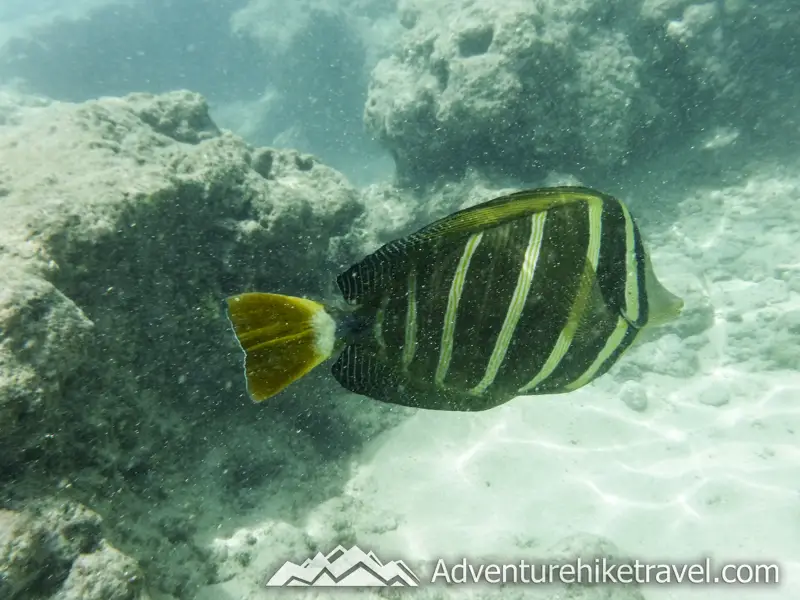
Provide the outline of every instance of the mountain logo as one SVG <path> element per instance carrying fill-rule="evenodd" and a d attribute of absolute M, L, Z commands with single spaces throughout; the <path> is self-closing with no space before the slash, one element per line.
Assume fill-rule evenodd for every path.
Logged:
<path fill-rule="evenodd" d="M 288 561 L 265 583 L 267 587 L 298 586 L 355 587 L 418 587 L 420 580 L 403 561 L 399 560 L 382 563 L 373 552 L 366 553 L 356 546 L 349 549 L 339 546 L 326 555 L 319 553 L 299 564 Z"/>

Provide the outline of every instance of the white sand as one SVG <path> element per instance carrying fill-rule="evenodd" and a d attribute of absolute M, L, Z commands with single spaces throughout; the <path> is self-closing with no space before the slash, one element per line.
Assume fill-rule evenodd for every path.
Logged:
<path fill-rule="evenodd" d="M 713 327 L 687 340 L 673 334 L 634 349 L 623 365 L 590 387 L 568 395 L 519 399 L 489 412 L 476 414 L 421 412 L 376 442 L 355 470 L 345 495 L 352 506 L 350 527 L 362 549 L 375 551 L 382 559 L 430 560 L 438 557 L 504 555 L 519 559 L 531 552 L 543 557 L 566 536 L 583 531 L 609 539 L 627 556 L 653 562 L 683 563 L 710 557 L 716 562 L 779 562 L 782 582 L 779 586 L 648 585 L 640 589 L 646 600 L 800 598 L 800 358 L 800 302 L 800 217 L 796 216 L 800 200 L 800 169 L 768 168 L 735 186 L 719 191 L 700 190 L 684 195 L 683 217 L 653 250 L 655 268 L 667 286 L 689 294 L 688 319 L 696 318 L 704 301 L 711 305 Z M 204 590 L 201 599 L 275 597 L 258 586 L 267 564 L 280 554 L 282 540 L 295 549 L 303 532 L 283 524 L 283 533 L 266 534 L 253 544 L 256 556 L 247 568 L 232 571 L 230 581 Z M 306 531 L 318 540 L 334 512 L 330 509 L 310 518 Z M 320 589 L 317 597 L 343 597 Z M 558 597 L 600 598 L 567 593 Z"/>
<path fill-rule="evenodd" d="M 419 414 L 393 433 L 353 482 L 354 494 L 403 515 L 404 523 L 398 530 L 369 540 L 369 546 L 386 554 L 427 558 L 457 554 L 472 556 L 506 552 L 523 538 L 539 539 L 545 547 L 574 532 L 589 532 L 607 537 L 632 557 L 655 561 L 683 562 L 709 556 L 718 561 L 783 561 L 783 576 L 791 579 L 779 589 L 739 588 L 736 599 L 800 596 L 800 507 L 798 430 L 800 426 L 800 374 L 780 374 L 785 387 L 777 390 L 774 377 L 750 376 L 728 406 L 720 409 L 697 404 L 703 385 L 715 385 L 713 376 L 685 383 L 645 378 L 644 383 L 652 393 L 665 389 L 644 414 L 634 413 L 611 395 L 590 390 L 561 398 L 523 398 L 485 415 Z M 727 587 L 651 587 L 645 590 L 646 599 L 681 598 L 693 591 L 707 598 L 732 598 Z M 767 391 L 755 397 L 754 385 Z"/>

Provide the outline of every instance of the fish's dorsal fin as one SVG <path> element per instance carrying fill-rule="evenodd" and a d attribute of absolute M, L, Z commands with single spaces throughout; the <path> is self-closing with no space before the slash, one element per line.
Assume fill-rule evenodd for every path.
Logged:
<path fill-rule="evenodd" d="M 528 216 L 558 207 L 598 198 L 607 198 L 606 196 L 590 188 L 575 186 L 555 187 L 523 190 L 493 199 L 459 211 L 432 223 L 406 238 L 410 241 L 415 240 L 422 241 L 455 235 L 459 236 L 466 235 L 500 225 L 521 217 Z"/>
<path fill-rule="evenodd" d="M 611 198 L 590 188 L 575 186 L 563 186 L 547 188 L 529 189 L 498 197 L 483 203 L 464 209 L 438 220 L 403 238 L 389 242 L 337 277 L 337 284 L 347 302 L 357 305 L 368 301 L 387 285 L 399 279 L 405 279 L 416 263 L 421 260 L 432 259 L 435 249 L 449 242 L 456 242 L 478 232 L 499 226 L 519 218 L 560 207 L 591 200 Z"/>

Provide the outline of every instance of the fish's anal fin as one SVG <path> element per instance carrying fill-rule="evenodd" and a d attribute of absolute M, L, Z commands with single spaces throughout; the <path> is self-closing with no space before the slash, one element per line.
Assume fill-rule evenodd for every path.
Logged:
<path fill-rule="evenodd" d="M 350 344 L 343 349 L 338 358 L 331 368 L 331 372 L 338 382 L 346 389 L 357 394 L 364 395 L 379 400 L 389 402 L 391 397 L 400 384 L 399 376 L 384 362 L 377 357 L 376 352 L 370 345 Z"/>
<path fill-rule="evenodd" d="M 325 310 L 324 306 L 308 299 L 267 293 L 245 293 L 227 299 L 228 315 L 237 338 L 245 354 L 245 371 L 248 391 L 253 400 L 260 402 L 276 394 L 332 355 L 336 339 L 336 325 L 334 320 Z"/>
<path fill-rule="evenodd" d="M 343 387 L 351 392 L 383 402 L 406 407 L 433 410 L 468 412 L 483 411 L 511 400 L 515 395 L 510 394 L 500 397 L 487 394 L 473 394 L 444 386 L 426 385 L 421 386 L 408 379 L 379 357 L 375 348 L 371 345 L 350 344 L 345 347 L 331 369 L 332 374 Z"/>

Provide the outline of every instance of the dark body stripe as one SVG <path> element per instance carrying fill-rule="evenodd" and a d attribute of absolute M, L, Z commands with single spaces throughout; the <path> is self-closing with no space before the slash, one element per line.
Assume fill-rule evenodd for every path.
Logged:
<path fill-rule="evenodd" d="M 620 278 L 627 276 L 627 261 L 632 258 L 636 264 L 635 276 L 639 282 L 645 282 L 645 272 L 644 249 L 638 228 L 629 216 L 626 220 L 626 209 L 617 199 L 605 200 L 602 219 L 604 235 L 601 250 L 602 259 L 598 268 L 597 277 L 601 292 L 611 312 L 617 314 L 627 312 L 625 294 L 626 284 Z M 637 287 L 637 298 L 640 308 L 635 318 L 630 321 L 639 328 L 647 321 L 647 301 L 644 284 Z M 631 250 L 625 242 L 631 235 L 633 239 L 633 257 L 630 256 Z M 625 231 L 629 227 L 633 231 Z"/>
<path fill-rule="evenodd" d="M 347 301 L 361 304 L 359 311 L 366 316 L 378 314 L 375 338 L 360 340 L 357 351 L 344 352 L 333 369 L 343 386 L 378 399 L 406 405 L 454 410 L 482 410 L 523 394 L 559 393 L 576 389 L 607 371 L 635 338 L 638 328 L 646 322 L 647 310 L 644 281 L 644 252 L 638 231 L 624 206 L 615 199 L 593 193 L 578 201 L 561 204 L 539 214 L 539 237 L 535 236 L 536 214 L 527 213 L 483 230 L 470 230 L 460 235 L 431 239 L 416 248 L 403 239 L 376 252 L 341 276 L 339 284 Z M 536 262 L 527 289 L 519 273 Z M 357 357 L 369 367 L 350 364 Z M 635 317 L 630 324 L 623 316 L 627 314 Z M 405 346 L 413 340 L 413 352 Z"/>

